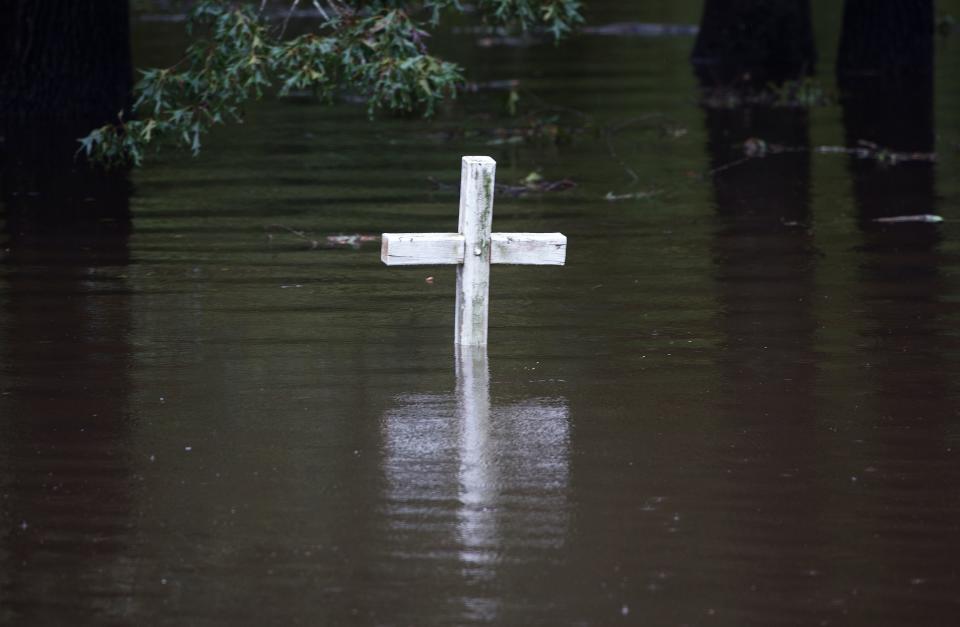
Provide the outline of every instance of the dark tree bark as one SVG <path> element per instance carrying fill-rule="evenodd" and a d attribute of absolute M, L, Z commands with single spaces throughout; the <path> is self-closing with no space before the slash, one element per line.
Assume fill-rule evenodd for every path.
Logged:
<path fill-rule="evenodd" d="M 692 58 L 695 69 L 701 81 L 711 86 L 752 85 L 764 85 L 769 82 L 780 82 L 813 73 L 816 60 L 816 55 L 809 0 L 706 0 Z"/>
<path fill-rule="evenodd" d="M 129 37 L 129 9 L 126 0 L 103 0 L 79 2 L 72 0 L 3 0 L 0 6 L 0 201 L 6 213 L 6 230 L 14 236 L 25 229 L 44 229 L 77 219 L 96 223 L 105 217 L 122 221 L 127 213 L 128 186 L 125 173 L 97 171 L 77 157 L 78 138 L 114 119 L 129 106 L 132 81 L 132 68 Z"/>
<path fill-rule="evenodd" d="M 843 24 L 837 59 L 837 72 L 842 84 L 858 78 L 882 77 L 888 80 L 920 74 L 932 74 L 934 21 L 933 0 L 846 0 L 844 6 Z"/>
<path fill-rule="evenodd" d="M 128 104 L 132 78 L 129 36 L 129 7 L 123 0 L 77 2 L 73 0 L 5 0 L 0 12 L 0 110 L 5 118 L 25 120 L 85 120 L 101 125 L 114 117 Z"/>

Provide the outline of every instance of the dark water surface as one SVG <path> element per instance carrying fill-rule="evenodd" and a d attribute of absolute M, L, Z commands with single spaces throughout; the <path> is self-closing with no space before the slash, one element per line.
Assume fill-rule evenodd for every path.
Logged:
<path fill-rule="evenodd" d="M 919 114 L 878 114 L 835 105 L 807 110 L 701 108 L 688 58 L 692 37 L 583 37 L 562 46 L 478 48 L 472 35 L 439 40 L 482 81 L 522 79 L 526 111 L 542 102 L 583 112 L 590 122 L 568 138 L 517 142 L 504 130 L 524 124 L 503 114 L 506 92 L 479 92 L 436 121 L 383 119 L 371 124 L 358 107 L 272 101 L 252 109 L 246 125 L 215 134 L 199 160 L 168 154 L 132 176 L 131 226 L 26 238 L 7 234 L 0 280 L 0 624 L 712 625 L 954 625 L 960 612 L 960 237 L 960 38 L 939 39 L 934 97 Z M 568 266 L 494 268 L 489 355 L 453 355 L 453 269 L 383 267 L 377 243 L 337 248 L 327 235 L 455 230 L 460 155 L 488 154 L 498 160 L 498 181 L 515 185 L 532 171 L 577 182 L 575 190 L 496 199 L 495 231 L 563 231 L 569 238 Z M 808 149 L 865 139 L 904 150 L 936 150 L 939 161 L 888 166 L 805 150 L 750 161 L 703 176 L 741 158 L 747 137 Z M 624 20 L 693 24 L 700 3 L 593 3 L 595 24 Z M 179 43 L 179 24 L 138 21 L 134 36 L 140 65 L 170 61 Z M 831 3 L 819 3 L 815 14 L 823 80 L 829 87 L 840 14 Z M 879 226 L 873 218 L 906 214 L 938 214 L 944 223 Z M 558 122 L 569 127 L 583 117 L 564 109 Z M 607 193 L 651 196 L 610 203 Z"/>

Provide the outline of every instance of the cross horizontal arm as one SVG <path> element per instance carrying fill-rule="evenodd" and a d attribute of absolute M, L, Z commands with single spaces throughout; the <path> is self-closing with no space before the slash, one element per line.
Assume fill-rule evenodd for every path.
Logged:
<path fill-rule="evenodd" d="M 491 264 L 552 265 L 565 265 L 565 260 L 567 239 L 562 233 L 491 233 Z"/>
<path fill-rule="evenodd" d="M 384 233 L 382 238 L 381 259 L 387 265 L 453 265 L 463 263 L 465 252 L 464 235 L 456 233 L 410 233 L 404 234 Z M 491 238 L 491 264 L 536 265 L 565 265 L 566 237 L 560 233 L 492 233 Z"/>
<path fill-rule="evenodd" d="M 406 233 L 402 234 L 390 233 L 384 233 L 382 237 L 381 258 L 385 265 L 438 265 L 461 264 L 464 258 L 464 236 L 457 233 Z"/>

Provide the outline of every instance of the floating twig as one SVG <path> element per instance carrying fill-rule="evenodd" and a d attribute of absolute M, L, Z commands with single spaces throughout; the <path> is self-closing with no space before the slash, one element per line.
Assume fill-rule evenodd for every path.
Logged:
<path fill-rule="evenodd" d="M 629 200 L 646 200 L 660 194 L 663 190 L 656 190 L 652 190 L 621 194 L 616 194 L 610 190 L 603 198 L 609 202 L 613 202 Z"/>
<path fill-rule="evenodd" d="M 915 215 L 906 215 L 876 218 L 871 221 L 873 222 L 884 224 L 913 223 L 939 223 L 943 222 L 942 216 L 931 214 L 917 214 Z"/>

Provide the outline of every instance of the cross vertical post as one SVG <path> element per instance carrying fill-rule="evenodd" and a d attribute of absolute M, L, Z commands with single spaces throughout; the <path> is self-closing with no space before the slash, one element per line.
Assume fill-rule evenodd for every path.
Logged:
<path fill-rule="evenodd" d="M 459 214 L 459 233 L 464 237 L 463 262 L 457 267 L 457 279 L 455 325 L 455 344 L 467 346 L 486 346 L 487 340 L 492 217 L 496 162 L 489 157 L 479 156 L 464 156 L 462 160 Z"/>

